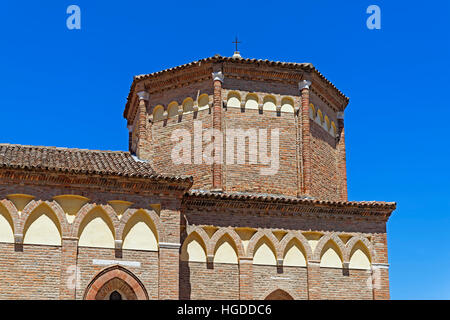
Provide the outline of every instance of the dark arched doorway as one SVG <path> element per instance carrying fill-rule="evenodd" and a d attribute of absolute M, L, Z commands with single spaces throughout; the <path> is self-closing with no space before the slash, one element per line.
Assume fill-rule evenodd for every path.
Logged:
<path fill-rule="evenodd" d="M 268 295 L 265 299 L 266 300 L 293 300 L 293 297 L 285 291 L 280 289 L 277 289 Z"/>
<path fill-rule="evenodd" d="M 148 300 L 148 295 L 143 285 L 136 276 L 126 269 L 118 265 L 116 266 L 108 267 L 97 274 L 87 287 L 84 295 L 84 299 L 89 300 Z"/>

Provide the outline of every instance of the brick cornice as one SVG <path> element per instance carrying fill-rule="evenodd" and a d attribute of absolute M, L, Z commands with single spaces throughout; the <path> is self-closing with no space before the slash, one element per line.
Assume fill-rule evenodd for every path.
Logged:
<path fill-rule="evenodd" d="M 179 197 L 187 191 L 192 186 L 192 180 L 188 179 L 183 179 L 177 180 L 175 177 L 172 182 L 170 178 L 157 177 L 151 178 L 143 178 L 121 177 L 105 175 L 70 174 L 41 170 L 28 170 L 6 169 L 0 169 L 0 184 L 29 185 L 38 185 L 53 187 L 75 187 L 103 190 L 113 192 L 149 194 L 157 192 L 170 195 L 174 197 Z"/>
<path fill-rule="evenodd" d="M 301 215 L 310 218 L 334 218 L 345 219 L 358 217 L 362 219 L 387 221 L 396 207 L 395 203 L 385 203 L 343 202 L 323 201 L 304 199 L 254 199 L 234 197 L 228 198 L 213 197 L 206 195 L 201 195 L 189 193 L 184 196 L 182 203 L 183 208 L 191 210 L 208 211 L 220 211 L 224 209 L 232 210 L 235 213 L 244 215 L 257 213 L 258 215 L 289 216 Z"/>
<path fill-rule="evenodd" d="M 340 91 L 328 80 L 310 63 L 294 63 L 252 59 L 236 59 L 216 55 L 216 56 L 196 61 L 183 65 L 153 73 L 134 77 L 128 97 L 123 116 L 130 121 L 134 117 L 136 101 L 136 96 L 134 93 L 141 90 L 148 90 L 150 94 L 161 91 L 169 90 L 200 81 L 210 79 L 215 65 L 220 64 L 223 66 L 223 72 L 226 78 L 235 78 L 262 81 L 280 82 L 295 85 L 301 80 L 306 77 L 316 83 L 318 93 L 337 108 L 343 110 L 348 103 L 348 98 Z"/>

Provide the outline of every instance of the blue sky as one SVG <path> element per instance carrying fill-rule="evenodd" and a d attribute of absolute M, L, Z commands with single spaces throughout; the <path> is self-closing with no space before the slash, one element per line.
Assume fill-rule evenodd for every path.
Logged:
<path fill-rule="evenodd" d="M 450 4 L 446 1 L 302 1 L 247 2 L 225 1 L 181 2 L 167 1 L 19 1 L 3 0 L 0 9 L 0 142 L 113 150 L 128 150 L 128 134 L 122 114 L 133 75 L 152 72 L 218 54 L 232 56 L 234 48 L 232 42 L 236 34 L 242 41 L 240 50 L 243 57 L 296 62 L 311 62 L 351 99 L 345 115 L 349 196 L 350 200 L 381 200 L 398 202 L 398 207 L 387 225 L 392 299 L 450 299 L 450 210 L 449 129 L 450 111 L 447 97 L 449 89 L 450 56 L 449 33 Z M 81 30 L 68 30 L 66 26 L 66 7 L 76 3 L 81 9 Z M 373 3 L 381 7 L 381 30 L 369 30 L 366 26 L 366 8 Z"/>

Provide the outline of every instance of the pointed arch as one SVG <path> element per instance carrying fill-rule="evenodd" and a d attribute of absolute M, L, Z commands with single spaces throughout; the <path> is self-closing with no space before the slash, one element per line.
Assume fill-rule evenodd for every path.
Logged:
<path fill-rule="evenodd" d="M 277 265 L 277 249 L 278 241 L 274 235 L 270 232 L 259 232 L 253 236 L 253 241 L 250 242 L 248 251 L 250 256 L 253 257 L 253 264 L 262 265 Z"/>
<path fill-rule="evenodd" d="M 190 233 L 185 240 L 181 248 L 181 253 L 180 258 L 182 261 L 197 262 L 202 262 L 206 263 L 207 259 L 207 249 L 208 239 L 205 239 L 203 234 L 197 230 Z"/>
<path fill-rule="evenodd" d="M 214 263 L 238 263 L 239 258 L 244 256 L 244 249 L 240 238 L 236 232 L 232 229 L 226 228 L 221 228 L 217 230 L 211 238 L 209 252 L 214 252 Z"/>
<path fill-rule="evenodd" d="M 129 223 L 130 218 L 138 211 L 144 211 L 149 217 L 154 225 L 156 229 L 156 236 L 158 240 L 158 241 L 162 241 L 159 237 L 162 232 L 162 226 L 160 218 L 156 212 L 152 209 L 144 209 L 128 208 L 123 214 L 119 222 L 119 224 L 117 234 L 117 239 L 124 240 L 124 230 L 125 226 Z"/>
<path fill-rule="evenodd" d="M 292 295 L 285 290 L 281 289 L 276 289 L 267 294 L 267 293 L 263 296 L 265 296 L 264 300 L 294 300 L 293 295 Z"/>
<path fill-rule="evenodd" d="M 331 239 L 322 247 L 320 259 L 320 267 L 341 268 L 342 268 L 343 264 L 343 258 L 341 250 L 339 248 L 335 242 Z"/>
<path fill-rule="evenodd" d="M 20 233 L 23 235 L 23 243 L 26 244 L 53 245 L 61 245 L 65 216 L 61 207 L 57 203 L 39 200 L 37 201 L 32 200 L 25 208 L 24 207 Z"/>
<path fill-rule="evenodd" d="M 148 211 L 143 209 L 133 209 L 127 212 L 126 220 L 120 221 L 118 238 L 123 240 L 122 249 L 142 250 L 151 251 L 158 251 L 158 233 L 156 225 Z"/>
<path fill-rule="evenodd" d="M 160 121 L 160 120 L 164 120 L 164 107 L 162 105 L 159 105 L 155 106 L 152 113 L 153 117 L 153 122 Z"/>
<path fill-rule="evenodd" d="M 323 248 L 328 241 L 331 240 L 335 243 L 340 251 L 341 255 L 341 258 L 343 258 L 343 254 L 345 251 L 345 245 L 339 237 L 334 233 L 327 233 L 322 236 L 317 244 L 315 249 L 313 253 L 313 260 L 319 261 L 321 257 L 322 251 Z"/>
<path fill-rule="evenodd" d="M 254 255 L 255 247 L 257 243 L 262 237 L 266 236 L 272 244 L 275 249 L 275 252 L 277 252 L 278 242 L 279 242 L 277 238 L 275 237 L 271 231 L 272 230 L 258 230 L 252 237 L 249 242 L 247 248 L 247 257 L 253 257 Z M 276 254 L 277 258 L 278 254 Z"/>
<path fill-rule="evenodd" d="M 311 260 L 313 257 L 313 255 L 311 247 L 308 242 L 308 241 L 304 235 L 300 232 L 296 231 L 289 231 L 283 238 L 280 242 L 279 244 L 278 255 L 278 259 L 284 258 L 285 252 L 288 245 L 293 239 L 296 239 L 301 245 L 304 251 L 303 254 L 304 254 L 307 261 Z"/>
<path fill-rule="evenodd" d="M 355 245 L 359 242 L 361 242 L 365 247 L 369 256 L 371 261 L 375 261 L 373 260 L 376 259 L 375 255 L 375 251 L 372 244 L 367 238 L 360 235 L 355 235 L 357 236 L 354 236 L 347 242 L 344 253 L 344 259 L 347 263 L 350 260 L 353 249 Z"/>
<path fill-rule="evenodd" d="M 211 238 L 209 242 L 210 243 L 208 252 L 215 252 L 219 241 L 223 236 L 228 235 L 233 244 L 235 249 L 238 256 L 239 257 L 243 257 L 245 254 L 244 248 L 241 240 L 239 236 L 236 232 L 235 230 L 227 228 L 219 228 L 221 229 L 217 230 Z"/>
<path fill-rule="evenodd" d="M 368 248 L 364 245 L 362 241 L 358 240 L 355 244 L 352 249 L 350 253 L 349 264 L 349 268 L 351 269 L 355 269 L 370 270 L 371 268 L 371 259 L 370 254 Z"/>
<path fill-rule="evenodd" d="M 91 281 L 87 287 L 83 296 L 83 300 L 91 300 L 102 299 L 108 293 L 118 290 L 117 286 L 121 286 L 123 291 L 121 292 L 126 294 L 127 299 L 149 300 L 147 291 L 141 281 L 130 271 L 118 265 L 114 265 L 101 270 Z"/>
<path fill-rule="evenodd" d="M 79 246 L 95 247 L 114 248 L 115 246 L 114 240 L 115 242 L 119 222 L 113 208 L 109 205 L 99 205 L 91 203 L 82 207 L 73 224 L 72 234 L 79 239 Z"/>
<path fill-rule="evenodd" d="M 20 217 L 17 209 L 11 200 L 4 199 L 0 201 L 0 205 L 2 205 L 11 217 L 13 224 L 13 232 L 16 233 L 18 232 L 20 223 Z"/>
<path fill-rule="evenodd" d="M 13 216 L 10 212 L 10 211 L 7 206 L 5 206 L 4 202 L 10 200 L 4 200 L 0 201 L 0 242 L 9 243 L 14 243 L 14 233 L 17 228 L 15 224 L 18 222 L 15 222 Z"/>
<path fill-rule="evenodd" d="M 239 259 L 236 246 L 234 241 L 228 234 L 224 234 L 221 238 L 217 240 L 214 252 L 214 256 L 213 260 L 214 264 L 218 263 L 233 264 L 238 264 Z"/>

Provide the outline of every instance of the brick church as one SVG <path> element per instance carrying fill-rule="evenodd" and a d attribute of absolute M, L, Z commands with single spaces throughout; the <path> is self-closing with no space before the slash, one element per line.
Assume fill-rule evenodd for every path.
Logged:
<path fill-rule="evenodd" d="M 162 71 L 134 77 L 123 115 L 127 121 L 129 132 L 129 151 L 105 151 L 7 144 L 0 144 L 0 299 L 98 299 L 119 300 L 142 299 L 389 299 L 389 268 L 387 250 L 386 224 L 397 204 L 390 202 L 348 201 L 344 128 L 344 112 L 349 100 L 310 63 L 290 63 L 242 58 L 237 51 L 233 57 L 214 56 Z"/>

